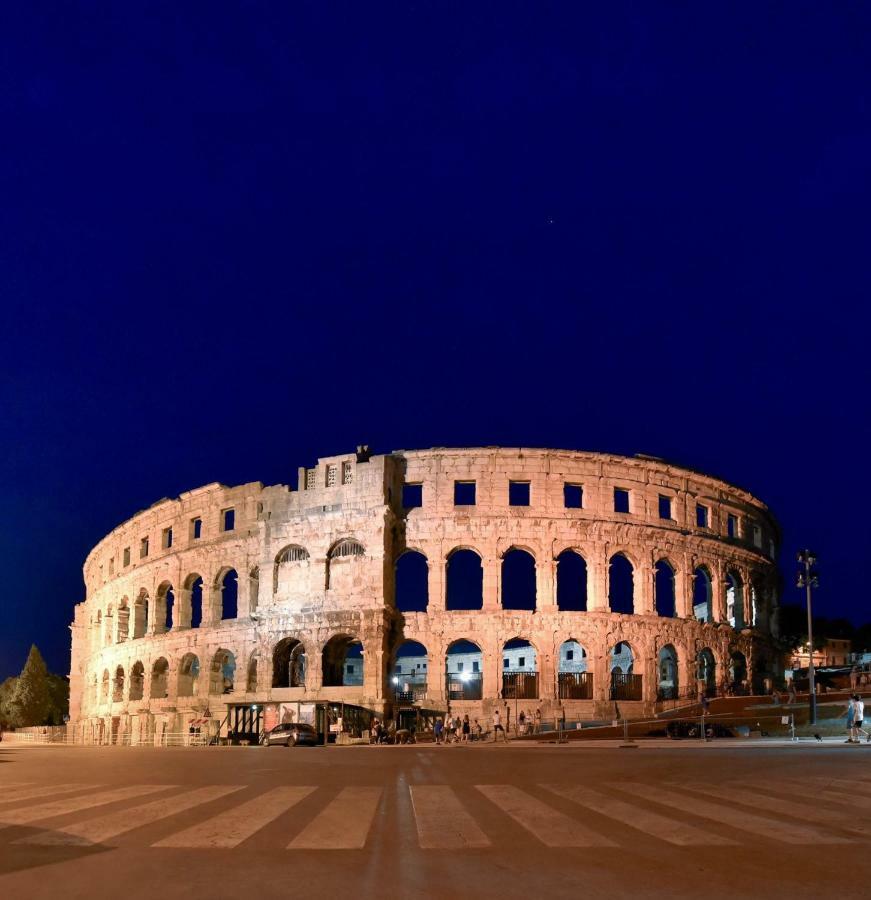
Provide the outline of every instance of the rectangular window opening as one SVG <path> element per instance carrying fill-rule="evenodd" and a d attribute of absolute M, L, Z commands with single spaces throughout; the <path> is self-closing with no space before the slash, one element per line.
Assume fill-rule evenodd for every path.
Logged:
<path fill-rule="evenodd" d="M 659 495 L 658 501 L 659 517 L 660 519 L 669 520 L 673 520 L 672 509 L 672 501 L 671 497 L 664 495 Z"/>
<path fill-rule="evenodd" d="M 173 541 L 173 530 L 170 526 L 169 528 L 163 529 L 162 535 L 162 545 L 163 549 L 168 549 L 172 547 Z"/>
<path fill-rule="evenodd" d="M 196 540 L 201 538 L 202 534 L 202 519 L 198 517 L 191 520 L 191 533 L 192 539 Z"/>
<path fill-rule="evenodd" d="M 143 537 L 140 542 L 140 548 L 139 553 L 140 559 L 147 557 L 149 553 L 149 537 Z"/>
<path fill-rule="evenodd" d="M 352 479 L 352 472 L 351 463 L 348 461 L 342 463 L 342 484 L 347 485 L 351 483 Z"/>
<path fill-rule="evenodd" d="M 761 527 L 757 525 L 753 525 L 752 532 L 753 539 L 753 543 L 755 547 L 761 549 L 763 545 L 762 532 Z"/>
<path fill-rule="evenodd" d="M 509 505 L 522 507 L 530 505 L 530 483 L 525 481 L 509 481 Z"/>
<path fill-rule="evenodd" d="M 476 502 L 476 481 L 454 481 L 454 504 L 458 506 L 473 506 Z"/>
<path fill-rule="evenodd" d="M 316 484 L 316 468 L 310 468 L 305 470 L 305 489 L 310 490 L 314 489 Z"/>
<path fill-rule="evenodd" d="M 231 508 L 222 511 L 222 530 L 226 532 L 234 530 L 235 526 L 235 510 Z"/>
<path fill-rule="evenodd" d="M 568 483 L 564 483 L 564 504 L 565 508 L 574 508 L 578 509 L 583 508 L 583 488 L 581 484 Z"/>
<path fill-rule="evenodd" d="M 422 484 L 418 483 L 405 483 L 402 487 L 402 505 L 404 509 L 409 509 L 422 507 Z"/>
<path fill-rule="evenodd" d="M 698 527 L 707 528 L 709 527 L 709 508 L 701 504 L 697 504 L 696 509 L 696 522 Z"/>
<path fill-rule="evenodd" d="M 337 465 L 328 465 L 326 468 L 326 487 L 332 487 L 336 485 L 337 481 Z"/>
<path fill-rule="evenodd" d="M 123 550 L 123 566 L 125 567 L 130 565 L 130 548 L 128 547 Z"/>
<path fill-rule="evenodd" d="M 618 513 L 629 513 L 630 509 L 630 498 L 628 489 L 614 488 L 614 511 Z"/>
<path fill-rule="evenodd" d="M 738 520 L 736 516 L 732 514 L 729 514 L 727 520 L 727 535 L 731 538 L 736 538 L 738 535 Z"/>
<path fill-rule="evenodd" d="M 472 671 L 477 673 L 478 671 L 479 673 L 479 662 L 477 661 L 473 661 L 472 666 Z"/>
<path fill-rule="evenodd" d="M 457 671 L 461 673 L 464 669 L 464 662 L 460 661 L 457 665 Z"/>

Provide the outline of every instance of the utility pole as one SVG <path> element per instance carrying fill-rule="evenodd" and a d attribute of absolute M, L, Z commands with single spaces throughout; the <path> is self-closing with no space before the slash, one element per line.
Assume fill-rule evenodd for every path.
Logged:
<path fill-rule="evenodd" d="M 819 587 L 818 575 L 814 567 L 816 563 L 816 556 L 809 550 L 805 549 L 798 552 L 797 559 L 800 565 L 797 577 L 797 587 L 806 589 L 809 661 L 808 671 L 809 685 L 809 724 L 815 725 L 817 720 L 815 684 L 814 651 L 812 623 L 812 587 Z"/>

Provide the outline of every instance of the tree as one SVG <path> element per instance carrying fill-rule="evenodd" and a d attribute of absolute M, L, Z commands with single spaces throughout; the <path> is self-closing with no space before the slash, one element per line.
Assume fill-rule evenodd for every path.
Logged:
<path fill-rule="evenodd" d="M 51 697 L 47 667 L 37 647 L 32 644 L 27 660 L 15 686 L 11 702 L 13 716 L 17 727 L 36 726 L 46 724 L 51 706 Z"/>

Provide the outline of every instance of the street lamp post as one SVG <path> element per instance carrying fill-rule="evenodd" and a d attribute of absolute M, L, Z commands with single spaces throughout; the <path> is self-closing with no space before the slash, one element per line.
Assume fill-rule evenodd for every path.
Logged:
<path fill-rule="evenodd" d="M 809 684 L 809 723 L 815 726 L 817 718 L 815 685 L 814 652 L 812 624 L 812 587 L 819 587 L 818 576 L 814 567 L 816 563 L 816 556 L 809 550 L 805 549 L 798 552 L 797 559 L 800 565 L 797 577 L 797 587 L 806 589 L 809 660 L 808 672 Z"/>

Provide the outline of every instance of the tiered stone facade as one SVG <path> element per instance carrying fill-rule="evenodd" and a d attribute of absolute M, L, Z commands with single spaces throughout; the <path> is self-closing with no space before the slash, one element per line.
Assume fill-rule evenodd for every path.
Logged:
<path fill-rule="evenodd" d="M 711 688 L 739 679 L 744 690 L 775 670 L 770 638 L 776 627 L 778 525 L 764 504 L 749 493 L 709 476 L 649 457 L 535 449 L 436 449 L 375 455 L 360 447 L 355 454 L 326 458 L 299 473 L 299 489 L 253 483 L 234 487 L 212 484 L 153 505 L 115 529 L 91 551 L 83 568 L 87 593 L 72 622 L 71 717 L 79 733 L 100 740 L 186 730 L 192 720 L 224 721 L 232 706 L 268 707 L 286 701 L 345 701 L 384 715 L 395 703 L 392 673 L 396 651 L 406 639 L 426 647 L 427 679 L 413 701 L 424 709 L 445 711 L 452 688 L 446 677 L 445 656 L 454 641 L 472 641 L 481 649 L 481 699 L 452 699 L 450 709 L 486 717 L 511 694 L 502 672 L 504 644 L 519 637 L 534 647 L 537 696 L 524 703 L 550 715 L 561 705 L 569 718 L 609 718 L 613 715 L 612 650 L 630 648 L 639 699 L 620 700 L 621 712 L 653 712 L 663 685 L 663 653 L 673 659 L 672 690 L 696 691 L 702 651 L 716 666 L 707 675 Z M 472 549 L 480 558 L 484 576 L 480 610 L 451 610 L 446 575 L 458 549 Z M 502 568 L 506 553 L 520 549 L 535 560 L 535 609 L 511 610 L 502 608 Z M 425 612 L 400 612 L 395 594 L 397 560 L 411 550 L 426 556 L 428 605 Z M 575 551 L 586 563 L 586 611 L 561 610 L 557 594 L 557 569 L 564 551 Z M 560 698 L 560 649 L 567 640 L 581 644 L 592 680 L 590 699 Z M 609 607 L 609 580 L 615 555 L 628 559 L 633 571 L 633 613 L 614 613 Z M 653 568 L 664 559 L 674 574 L 674 615 L 657 614 Z M 362 683 L 341 685 L 344 650 L 351 641 L 362 641 Z M 694 578 L 710 581 L 710 606 L 693 608 Z M 455 482 L 475 482 L 475 505 L 455 504 Z M 529 506 L 509 505 L 510 481 L 528 485 Z M 422 506 L 403 508 L 407 485 L 421 485 Z M 582 489 L 582 508 L 566 507 L 566 483 Z M 628 492 L 629 512 L 615 512 L 614 488 Z"/>

